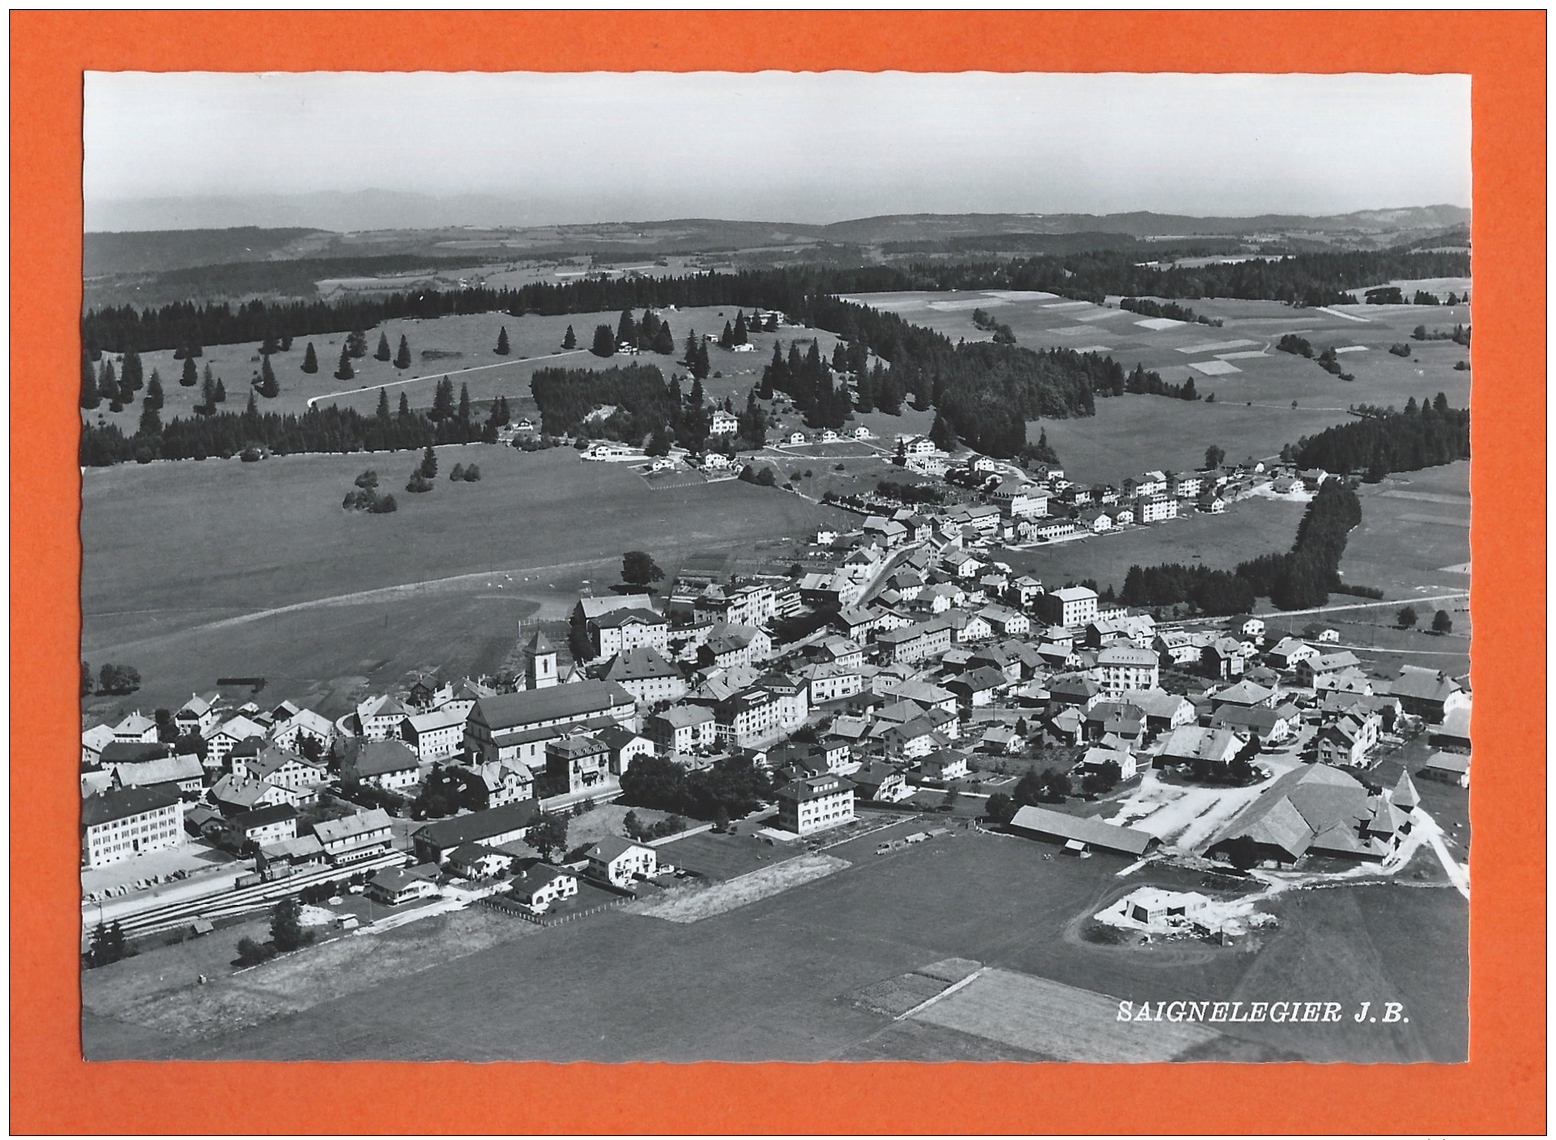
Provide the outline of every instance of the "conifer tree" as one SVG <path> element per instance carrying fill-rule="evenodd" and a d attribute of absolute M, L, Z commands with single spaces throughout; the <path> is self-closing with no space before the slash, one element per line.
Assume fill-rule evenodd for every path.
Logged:
<path fill-rule="evenodd" d="M 317 373 L 319 367 L 317 357 L 313 343 L 310 341 L 306 347 L 304 360 L 301 366 L 301 370 L 305 373 L 309 374 L 313 374 Z"/>
<path fill-rule="evenodd" d="M 80 407 L 84 409 L 95 409 L 101 404 L 101 396 L 91 364 L 90 356 L 87 350 L 83 348 L 81 358 L 81 380 Z"/>
<path fill-rule="evenodd" d="M 344 346 L 352 358 L 362 358 L 367 354 L 366 335 L 362 330 L 353 330 L 346 338 Z"/>
<path fill-rule="evenodd" d="M 402 391 L 400 395 L 397 415 L 402 420 L 411 418 L 411 410 L 409 405 L 407 392 Z"/>
<path fill-rule="evenodd" d="M 594 333 L 591 350 L 593 354 L 605 358 L 612 356 L 616 350 L 616 341 L 613 331 L 608 324 L 599 324 Z"/>
<path fill-rule="evenodd" d="M 433 446 L 429 444 L 425 450 L 418 471 L 425 479 L 431 479 L 436 476 L 438 468 L 438 460 Z"/>
<path fill-rule="evenodd" d="M 707 377 L 710 371 L 709 357 L 706 341 L 701 341 L 697 349 L 697 361 L 693 371 L 693 376 L 699 379 Z"/>
<path fill-rule="evenodd" d="M 457 416 L 462 423 L 469 423 L 471 410 L 470 399 L 467 383 L 462 381 L 459 398 Z"/>
<path fill-rule="evenodd" d="M 748 330 L 743 311 L 737 311 L 737 316 L 732 333 L 732 344 L 741 345 L 748 343 Z"/>
<path fill-rule="evenodd" d="M 158 436 L 161 432 L 161 423 L 157 408 L 148 397 L 143 402 L 143 408 L 139 423 L 138 433 L 148 436 Z"/>
<path fill-rule="evenodd" d="M 380 338 L 374 355 L 377 360 L 387 362 L 391 359 L 391 352 L 386 333 L 381 331 Z"/>
<path fill-rule="evenodd" d="M 223 382 L 219 377 L 215 379 L 214 392 L 214 397 L 216 404 L 224 403 L 226 399 L 226 394 Z"/>
<path fill-rule="evenodd" d="M 104 358 L 99 373 L 99 389 L 103 397 L 113 402 L 120 402 L 120 391 L 116 374 L 111 361 Z"/>
<path fill-rule="evenodd" d="M 730 322 L 727 319 L 724 328 L 718 339 L 718 343 L 721 348 L 730 349 L 735 342 L 733 329 Z"/>
<path fill-rule="evenodd" d="M 208 371 L 201 388 L 201 406 L 206 410 L 206 414 L 210 414 L 214 409 L 216 403 L 214 379 Z"/>
<path fill-rule="evenodd" d="M 377 418 L 381 421 L 388 421 L 390 418 L 390 406 L 386 388 L 381 388 L 376 413 Z"/>
<path fill-rule="evenodd" d="M 160 376 L 157 370 L 153 369 L 146 391 L 146 401 L 156 408 L 161 409 L 164 405 L 164 392 Z"/>
<path fill-rule="evenodd" d="M 573 327 L 569 325 L 566 330 L 562 344 L 562 349 L 568 351 L 576 349 L 577 341 Z"/>
<path fill-rule="evenodd" d="M 622 312 L 617 328 L 616 339 L 618 343 L 636 344 L 638 339 L 637 326 L 630 308 Z"/>
<path fill-rule="evenodd" d="M 703 408 L 705 401 L 705 394 L 701 376 L 695 376 L 690 395 L 690 404 L 695 408 Z"/>
<path fill-rule="evenodd" d="M 269 356 L 263 356 L 262 361 L 261 377 L 257 389 L 261 395 L 268 399 L 276 397 L 279 393 L 280 389 L 271 365 Z"/>
<path fill-rule="evenodd" d="M 501 326 L 495 350 L 496 355 L 506 356 L 510 354 L 510 346 L 506 326 Z"/>
<path fill-rule="evenodd" d="M 351 380 L 354 376 L 354 371 L 351 364 L 349 346 L 343 346 L 338 368 L 334 375 L 337 380 Z"/>
<path fill-rule="evenodd" d="M 394 360 L 394 367 L 401 369 L 408 368 L 411 364 L 411 355 L 406 336 L 402 334 Z"/>
<path fill-rule="evenodd" d="M 188 387 L 195 387 L 199 380 L 197 368 L 193 358 L 185 356 L 180 381 L 181 386 Z"/>
<path fill-rule="evenodd" d="M 683 356 L 683 362 L 690 368 L 695 366 L 698 353 L 698 348 L 701 342 L 693 329 L 688 334 L 685 344 Z"/>

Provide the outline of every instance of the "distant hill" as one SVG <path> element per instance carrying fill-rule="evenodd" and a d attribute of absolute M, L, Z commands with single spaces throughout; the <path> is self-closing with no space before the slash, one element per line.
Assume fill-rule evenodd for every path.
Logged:
<path fill-rule="evenodd" d="M 241 227 L 229 229 L 197 229 L 118 233 L 88 233 L 84 235 L 83 274 L 88 278 L 113 274 L 159 272 L 192 267 L 264 260 L 285 255 L 289 247 L 297 247 L 290 257 L 302 256 L 305 240 L 322 232 L 314 229 Z"/>

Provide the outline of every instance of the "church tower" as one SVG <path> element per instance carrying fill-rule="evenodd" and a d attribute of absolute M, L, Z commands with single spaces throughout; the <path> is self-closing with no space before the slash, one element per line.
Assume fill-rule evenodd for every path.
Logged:
<path fill-rule="evenodd" d="M 557 652 L 551 643 L 541 631 L 537 631 L 526 645 L 525 652 L 526 667 L 525 672 L 527 690 L 534 690 L 556 686 L 559 682 L 557 671 Z"/>

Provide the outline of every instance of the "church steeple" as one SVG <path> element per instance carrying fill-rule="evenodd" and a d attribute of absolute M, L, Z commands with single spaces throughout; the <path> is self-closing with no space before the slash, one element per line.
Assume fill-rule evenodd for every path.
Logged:
<path fill-rule="evenodd" d="M 532 690 L 556 686 L 559 682 L 557 671 L 557 654 L 555 648 L 542 632 L 537 630 L 525 646 L 526 676 L 526 688 Z"/>

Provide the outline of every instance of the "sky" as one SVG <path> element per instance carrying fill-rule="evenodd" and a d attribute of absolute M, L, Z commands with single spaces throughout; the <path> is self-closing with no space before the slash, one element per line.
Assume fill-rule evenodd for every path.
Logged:
<path fill-rule="evenodd" d="M 895 213 L 1104 213 L 1142 210 L 1210 216 L 1280 213 L 1322 214 L 1429 204 L 1471 204 L 1469 76 L 900 73 L 90 73 L 85 80 L 84 189 L 88 230 L 124 228 L 116 219 L 177 216 L 179 200 L 228 225 L 261 224 L 280 196 L 386 191 L 443 198 L 451 220 L 533 225 L 695 217 L 820 223 Z"/>

